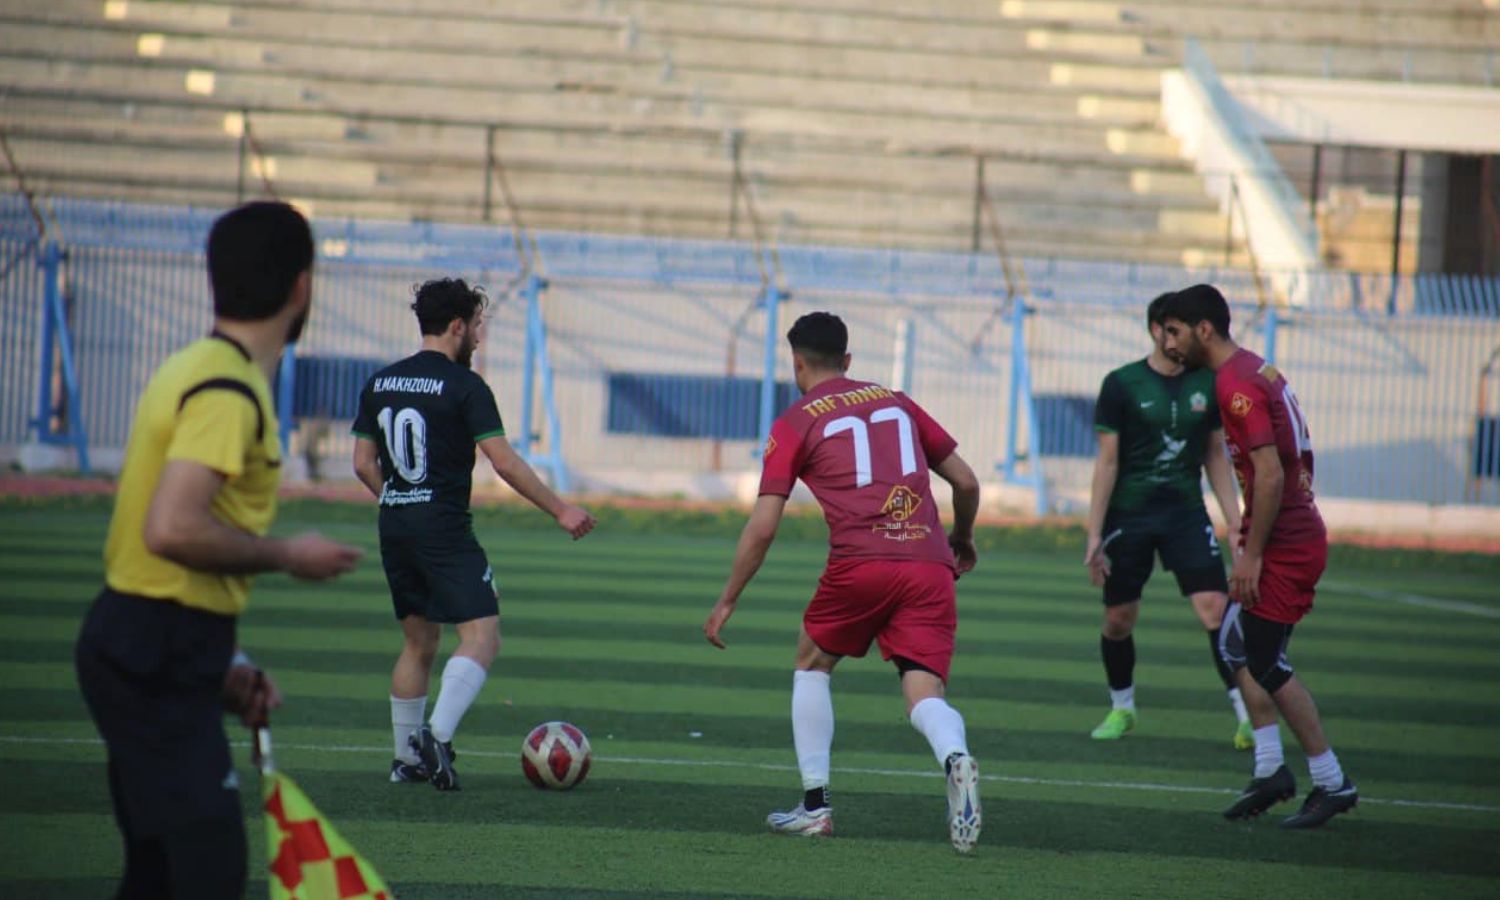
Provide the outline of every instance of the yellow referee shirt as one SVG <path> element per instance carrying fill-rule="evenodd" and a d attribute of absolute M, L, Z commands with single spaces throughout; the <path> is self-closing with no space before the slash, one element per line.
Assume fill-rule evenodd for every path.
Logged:
<path fill-rule="evenodd" d="M 139 401 L 131 431 L 105 550 L 106 581 L 115 591 L 171 601 L 218 614 L 237 615 L 246 607 L 251 576 L 193 571 L 148 551 L 144 540 L 144 523 L 164 465 L 171 460 L 188 460 L 212 468 L 227 478 L 212 502 L 212 512 L 226 524 L 256 535 L 265 535 L 274 518 L 281 463 L 277 420 L 266 380 L 245 349 L 233 339 L 217 334 L 190 344 L 166 360 L 152 378 Z"/>

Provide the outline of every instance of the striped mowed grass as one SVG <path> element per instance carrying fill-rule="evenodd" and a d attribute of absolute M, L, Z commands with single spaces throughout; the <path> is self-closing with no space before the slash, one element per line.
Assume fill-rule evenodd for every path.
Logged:
<path fill-rule="evenodd" d="M 1107 706 L 1097 651 L 1099 606 L 1069 539 L 987 533 L 979 570 L 959 582 L 961 623 L 951 691 L 984 772 L 985 832 L 973 856 L 957 857 L 946 842 L 942 780 L 923 740 L 906 722 L 893 670 L 875 658 L 846 661 L 835 676 L 834 796 L 838 836 L 831 840 L 788 839 L 764 832 L 763 815 L 800 797 L 789 727 L 790 661 L 800 613 L 825 557 L 817 521 L 791 521 L 727 629 L 728 651 L 707 646 L 699 628 L 726 575 L 737 518 L 625 511 L 604 515 L 601 529 L 578 544 L 532 514 L 483 511 L 475 521 L 502 590 L 503 649 L 485 691 L 458 734 L 462 793 L 389 784 L 388 673 L 399 645 L 374 544 L 373 512 L 366 506 L 295 502 L 284 509 L 278 532 L 315 528 L 362 544 L 370 553 L 350 578 L 314 586 L 275 576 L 260 579 L 240 632 L 242 644 L 277 678 L 288 700 L 273 720 L 279 762 L 405 898 L 766 896 L 771 897 L 1479 897 L 1500 895 L 1500 658 L 1500 561 L 1364 551 L 1336 553 L 1314 614 L 1296 631 L 1291 658 L 1319 700 L 1330 737 L 1365 799 L 1321 832 L 1287 833 L 1268 820 L 1236 825 L 1218 815 L 1248 776 L 1249 756 L 1230 749 L 1233 718 L 1210 666 L 1207 643 L 1188 606 L 1160 574 L 1149 587 L 1137 633 L 1140 728 L 1121 743 L 1099 744 L 1086 737 Z M 122 861 L 107 799 L 102 752 L 75 686 L 70 652 L 79 621 L 100 584 L 106 501 L 0 501 L 0 896 L 108 897 Z M 521 777 L 517 748 L 531 726 L 549 719 L 571 720 L 590 735 L 596 759 L 587 783 L 571 793 L 538 792 Z M 240 746 L 256 897 L 264 895 L 264 849 L 248 748 Z M 1306 764 L 1287 733 L 1289 762 L 1306 792 Z"/>

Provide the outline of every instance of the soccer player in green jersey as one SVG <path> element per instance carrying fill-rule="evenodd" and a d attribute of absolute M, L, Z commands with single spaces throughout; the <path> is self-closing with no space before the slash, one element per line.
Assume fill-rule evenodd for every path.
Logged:
<path fill-rule="evenodd" d="M 1205 470 L 1232 535 L 1239 530 L 1241 518 L 1217 405 L 1212 371 L 1187 369 L 1164 351 L 1161 312 L 1171 294 L 1162 295 L 1149 304 L 1147 318 L 1154 345 L 1148 357 L 1118 368 L 1104 377 L 1096 405 L 1095 424 L 1099 447 L 1093 473 L 1085 562 L 1094 585 L 1103 587 L 1104 614 L 1100 647 L 1112 704 L 1111 712 L 1091 733 L 1095 740 L 1118 740 L 1137 726 L 1133 676 L 1135 653 L 1133 635 L 1142 589 L 1152 573 L 1154 557 L 1159 555 L 1164 568 L 1172 572 L 1207 633 L 1212 658 L 1239 722 L 1232 742 L 1238 750 L 1253 747 L 1253 733 L 1242 698 L 1218 651 L 1220 626 L 1228 602 L 1223 557 L 1201 495 L 1201 473 Z"/>

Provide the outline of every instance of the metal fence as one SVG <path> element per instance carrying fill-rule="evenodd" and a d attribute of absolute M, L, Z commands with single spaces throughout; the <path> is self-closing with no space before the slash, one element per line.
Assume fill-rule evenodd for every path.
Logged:
<path fill-rule="evenodd" d="M 1481 373 L 1500 347 L 1500 286 L 1495 279 L 1311 275 L 1317 307 L 1294 310 L 1256 307 L 1253 275 L 1239 271 L 1025 259 L 1030 294 L 1007 305 L 1004 275 L 993 256 L 801 247 L 782 248 L 781 302 L 770 303 L 753 248 L 742 244 L 550 233 L 536 235 L 546 282 L 533 309 L 509 233 L 480 227 L 319 220 L 313 319 L 284 376 L 290 451 L 315 478 L 345 475 L 353 395 L 369 370 L 415 350 L 419 338 L 408 306 L 413 284 L 438 275 L 460 275 L 488 286 L 495 299 L 486 347 L 475 363 L 494 387 L 511 435 L 538 457 L 557 453 L 578 486 L 639 493 L 660 473 L 749 472 L 765 425 L 761 400 L 784 402 L 792 375 L 780 335 L 797 315 L 813 309 L 835 309 L 850 325 L 854 375 L 906 388 L 953 432 L 975 467 L 1018 481 L 1042 474 L 1046 509 L 1067 510 L 1085 501 L 1092 448 L 1091 401 L 1105 372 L 1148 351 L 1143 306 L 1156 293 L 1202 280 L 1220 284 L 1235 306 L 1237 338 L 1276 360 L 1299 391 L 1318 449 L 1318 485 L 1323 496 L 1500 505 L 1500 448 L 1492 447 L 1500 385 L 1485 386 Z M 124 446 L 135 398 L 160 360 L 207 329 L 209 314 L 201 248 L 212 211 L 61 200 L 49 205 L 66 252 L 62 289 L 77 366 L 77 411 L 98 465 L 111 468 Z M 0 203 L 0 451 L 9 456 L 43 432 L 67 431 L 59 419 L 37 427 L 39 400 L 69 400 L 55 371 L 43 374 L 39 363 L 44 286 L 34 225 L 17 197 Z M 544 331 L 543 357 L 526 338 L 533 328 Z M 536 378 L 529 403 L 524 388 L 528 369 Z"/>

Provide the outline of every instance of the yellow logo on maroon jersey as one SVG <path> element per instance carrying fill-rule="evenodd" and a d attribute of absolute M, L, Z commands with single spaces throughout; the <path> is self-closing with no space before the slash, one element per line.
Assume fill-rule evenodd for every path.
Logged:
<path fill-rule="evenodd" d="M 777 443 L 774 436 L 768 436 L 768 438 L 762 454 L 763 459 L 768 458 L 773 454 L 777 446 Z"/>
<path fill-rule="evenodd" d="M 1243 418 L 1252 410 L 1254 406 L 1253 402 L 1249 397 L 1242 393 L 1236 392 L 1231 399 L 1230 409 L 1232 413 L 1238 417 Z"/>
<path fill-rule="evenodd" d="M 1273 382 L 1280 376 L 1278 371 L 1274 365 L 1267 363 L 1260 368 L 1258 373 L 1264 377 L 1269 382 Z"/>
<path fill-rule="evenodd" d="M 889 515 L 895 522 L 904 522 L 911 518 L 922 503 L 922 498 L 909 488 L 903 485 L 896 485 L 892 490 L 882 508 L 882 512 Z"/>

